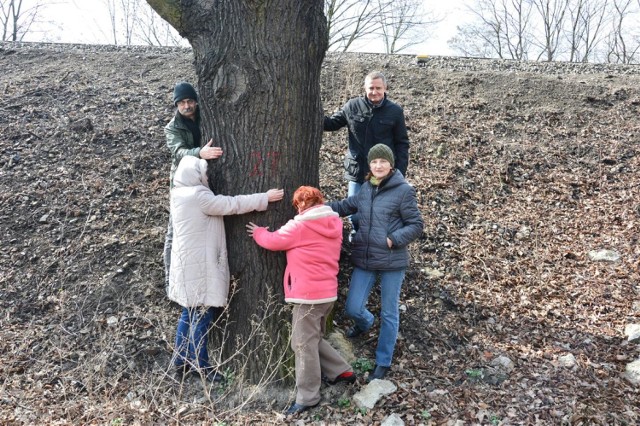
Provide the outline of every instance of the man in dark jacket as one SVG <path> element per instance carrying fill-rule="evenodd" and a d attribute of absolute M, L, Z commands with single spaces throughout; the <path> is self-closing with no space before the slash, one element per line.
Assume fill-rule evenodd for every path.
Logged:
<path fill-rule="evenodd" d="M 409 143 L 403 109 L 386 97 L 387 84 L 385 76 L 381 72 L 373 71 L 366 76 L 364 85 L 365 95 L 350 100 L 338 111 L 330 117 L 324 116 L 324 131 L 335 131 L 348 125 L 348 148 L 344 161 L 345 177 L 349 183 L 348 190 L 348 197 L 357 194 L 369 169 L 367 158 L 368 152 L 375 144 L 382 143 L 391 148 L 395 158 L 395 168 L 405 176 L 407 171 L 409 156 Z M 354 229 L 358 229 L 358 217 L 351 217 Z"/>
<path fill-rule="evenodd" d="M 186 82 L 180 82 L 174 87 L 173 98 L 174 104 L 177 108 L 175 115 L 171 121 L 164 128 L 166 143 L 171 153 L 170 188 L 173 188 L 173 177 L 180 161 L 185 156 L 193 156 L 207 160 L 219 158 L 222 154 L 222 149 L 218 147 L 212 147 L 213 139 L 209 140 L 205 146 L 201 147 L 200 112 L 198 106 L 198 96 L 193 86 Z M 168 288 L 173 230 L 172 219 L 170 214 L 167 230 L 163 255 L 165 270 L 165 287 Z"/>

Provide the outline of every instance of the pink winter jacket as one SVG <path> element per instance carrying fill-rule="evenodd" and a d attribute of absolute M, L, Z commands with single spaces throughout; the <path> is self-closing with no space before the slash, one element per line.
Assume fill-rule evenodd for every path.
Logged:
<path fill-rule="evenodd" d="M 330 207 L 322 205 L 310 208 L 297 215 L 278 230 L 270 233 L 266 228 L 255 228 L 253 237 L 257 244 L 267 249 L 275 251 L 286 251 L 287 263 L 284 276 L 284 283 L 285 301 L 289 303 L 308 304 L 328 303 L 336 300 L 338 284 L 337 279 L 340 250 L 342 239 L 342 222 L 337 213 L 333 212 Z"/>

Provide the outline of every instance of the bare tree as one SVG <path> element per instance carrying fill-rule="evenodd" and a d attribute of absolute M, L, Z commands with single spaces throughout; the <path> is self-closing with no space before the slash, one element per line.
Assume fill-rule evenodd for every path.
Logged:
<path fill-rule="evenodd" d="M 476 17 L 476 21 L 468 25 L 457 27 L 457 35 L 449 41 L 449 45 L 455 50 L 462 53 L 465 56 L 477 56 L 481 57 L 490 56 L 496 56 L 503 59 L 503 25 L 500 15 L 496 10 L 495 4 L 489 0 L 479 0 L 476 7 L 469 7 L 470 12 Z"/>
<path fill-rule="evenodd" d="M 504 19 L 506 23 L 506 44 L 510 55 L 513 59 L 524 60 L 528 58 L 531 41 L 531 36 L 529 28 L 531 20 L 532 6 L 529 0 L 509 0 L 514 12 L 510 12 L 505 2 L 503 2 L 504 14 Z"/>
<path fill-rule="evenodd" d="M 110 30 L 113 43 L 126 45 L 139 44 L 167 46 L 178 46 L 183 44 L 183 40 L 176 31 L 153 10 L 145 0 L 102 0 L 108 11 L 111 26 Z"/>
<path fill-rule="evenodd" d="M 456 52 L 463 56 L 470 57 L 492 57 L 496 56 L 494 33 L 491 28 L 476 23 L 456 27 L 457 34 L 446 42 Z"/>
<path fill-rule="evenodd" d="M 600 0 L 574 0 L 568 6 L 570 27 L 567 37 L 569 44 L 569 62 L 588 62 L 589 58 L 594 55 L 597 46 L 602 36 L 602 30 L 609 10 L 608 3 Z"/>
<path fill-rule="evenodd" d="M 42 12 L 45 5 L 44 1 L 37 1 L 28 6 L 21 0 L 0 0 L 0 24 L 2 27 L 2 41 L 21 41 L 30 30 Z"/>
<path fill-rule="evenodd" d="M 136 23 L 139 5 L 142 0 L 120 0 L 120 4 L 122 13 L 121 21 L 122 23 L 125 40 L 124 44 L 128 46 L 132 44 L 134 38 L 135 24 Z"/>
<path fill-rule="evenodd" d="M 324 12 L 326 17 L 329 34 L 329 49 L 346 52 L 356 41 L 369 37 L 378 33 L 380 29 L 380 24 L 379 17 L 387 15 L 394 6 L 393 0 L 378 1 L 376 0 L 324 0 Z"/>
<path fill-rule="evenodd" d="M 469 6 L 469 10 L 476 18 L 476 22 L 463 27 L 458 27 L 458 35 L 448 42 L 452 48 L 463 53 L 467 56 L 495 56 L 499 58 L 526 59 L 529 52 L 529 47 L 531 43 L 531 36 L 529 30 L 530 17 L 532 10 L 532 5 L 529 0 L 479 0 L 475 6 Z"/>
<path fill-rule="evenodd" d="M 378 18 L 380 26 L 380 31 L 385 47 L 385 52 L 391 54 L 400 52 L 412 46 L 419 44 L 425 40 L 429 33 L 424 28 L 439 22 L 438 18 L 426 22 L 423 11 L 421 10 L 422 2 L 417 0 L 395 0 L 392 8 L 385 13 L 380 14 Z M 377 0 L 378 3 L 377 8 L 381 10 L 385 8 L 386 0 Z"/>
<path fill-rule="evenodd" d="M 110 29 L 111 31 L 111 35 L 113 38 L 113 42 L 116 46 L 118 43 L 118 22 L 117 15 L 118 17 L 117 9 L 116 4 L 117 6 L 116 0 L 103 0 L 108 10 L 111 25 Z"/>
<path fill-rule="evenodd" d="M 626 29 L 626 23 L 630 15 L 638 13 L 638 9 L 633 10 L 633 0 L 613 0 L 612 15 L 612 29 L 607 39 L 607 50 L 606 57 L 608 62 L 619 63 L 633 63 L 637 62 L 637 57 L 640 46 L 640 36 L 634 35 Z M 640 0 L 638 0 L 638 6 L 640 6 Z M 631 25 L 635 29 L 637 25 Z"/>
<path fill-rule="evenodd" d="M 160 46 L 182 46 L 186 41 L 178 34 L 176 30 L 172 27 L 164 20 L 145 2 L 139 5 L 135 21 L 135 30 L 136 38 L 144 44 Z"/>
<path fill-rule="evenodd" d="M 538 43 L 541 48 L 541 52 L 536 59 L 539 60 L 543 57 L 548 61 L 552 61 L 556 59 L 561 40 L 563 34 L 566 15 L 569 5 L 569 0 L 532 0 L 534 5 L 538 12 L 541 19 L 543 38 Z"/>
<path fill-rule="evenodd" d="M 198 1 L 146 0 L 154 9 L 189 41 L 193 49 L 203 126 L 203 140 L 213 139 L 224 149 L 225 155 L 211 164 L 209 180 L 217 193 L 233 195 L 263 191 L 273 187 L 283 187 L 288 198 L 299 185 L 318 185 L 323 110 L 320 100 L 320 71 L 328 43 L 327 30 L 322 0 L 292 0 Z M 282 305 L 284 257 L 281 253 L 267 253 L 247 238 L 245 226 L 248 221 L 277 228 L 295 213 L 289 203 L 283 201 L 267 212 L 225 217 L 230 270 L 239 290 L 230 302 L 226 338 L 222 336 L 224 360 L 236 355 L 237 374 L 244 372 L 248 380 L 257 384 L 266 373 L 276 372 L 283 376 L 286 372 L 278 362 L 287 351 L 289 318 L 276 310 Z M 274 295 L 278 301 L 275 311 L 271 308 Z M 254 330 L 258 323 L 262 328 L 259 333 Z"/>
<path fill-rule="evenodd" d="M 129 46 L 133 44 L 136 21 L 141 0 L 103 0 L 108 10 L 111 26 L 111 34 L 115 45 L 121 44 Z"/>

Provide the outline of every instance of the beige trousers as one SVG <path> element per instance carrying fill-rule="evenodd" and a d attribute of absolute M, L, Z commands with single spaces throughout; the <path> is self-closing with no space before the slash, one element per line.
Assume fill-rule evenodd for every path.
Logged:
<path fill-rule="evenodd" d="M 320 400 L 320 394 L 321 378 L 323 374 L 330 380 L 334 380 L 339 375 L 348 371 L 352 371 L 351 367 L 333 347 L 324 338 L 327 315 L 331 312 L 334 302 L 321 304 L 295 304 L 293 308 L 291 346 L 295 354 L 295 366 L 297 393 L 296 403 L 303 405 L 310 406 L 317 404 Z"/>

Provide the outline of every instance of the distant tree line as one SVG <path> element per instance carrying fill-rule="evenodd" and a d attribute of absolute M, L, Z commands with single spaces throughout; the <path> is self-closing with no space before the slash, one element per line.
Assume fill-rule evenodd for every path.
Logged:
<path fill-rule="evenodd" d="M 359 41 L 361 49 L 363 40 L 373 43 L 383 44 L 386 53 L 398 53 L 422 42 L 428 35 L 428 27 L 437 22 L 437 19 L 426 20 L 426 12 L 422 9 L 422 0 L 324 0 L 324 9 L 329 31 L 329 50 L 346 52 L 354 48 Z M 185 43 L 175 30 L 155 13 L 146 0 L 102 0 L 107 6 L 111 20 L 113 44 L 124 44 L 141 43 L 155 45 L 177 45 Z"/>
<path fill-rule="evenodd" d="M 597 62 L 631 64 L 640 62 L 640 0 L 466 0 L 465 4 L 473 20 L 458 24 L 456 35 L 447 42 L 456 53 L 463 56 L 542 61 Z M 377 51 L 382 47 L 386 53 L 401 53 L 425 40 L 442 19 L 425 8 L 426 0 L 324 0 L 324 8 L 329 34 L 329 50 L 344 52 L 356 50 Z M 117 45 L 187 46 L 187 41 L 152 9 L 146 0 L 100 0 L 103 9 L 96 12 L 106 13 L 110 20 L 108 42 Z M 37 32 L 46 8 L 54 0 L 0 0 L 0 26 L 3 41 L 21 41 L 28 33 L 33 40 L 33 33 Z"/>
<path fill-rule="evenodd" d="M 437 18 L 429 18 L 421 0 L 324 0 L 324 9 L 329 31 L 329 50 L 346 52 L 357 48 L 365 51 L 370 43 L 377 51 L 382 45 L 386 53 L 399 53 L 424 41 L 429 33 L 429 27 L 438 22 Z M 100 7 L 96 8 L 96 12 L 106 14 L 110 22 L 106 41 L 115 45 L 132 45 L 183 46 L 189 43 L 151 8 L 146 0 L 99 0 Z M 2 41 L 21 41 L 29 33 L 29 39 L 33 40 L 34 24 L 44 16 L 43 9 L 55 0 L 0 0 L 3 36 Z"/>
<path fill-rule="evenodd" d="M 472 22 L 457 26 L 457 35 L 448 42 L 452 49 L 464 56 L 523 60 L 620 63 L 629 64 L 639 62 L 640 36 L 639 16 L 640 12 L 640 0 L 476 0 L 467 6 L 474 18 Z"/>

